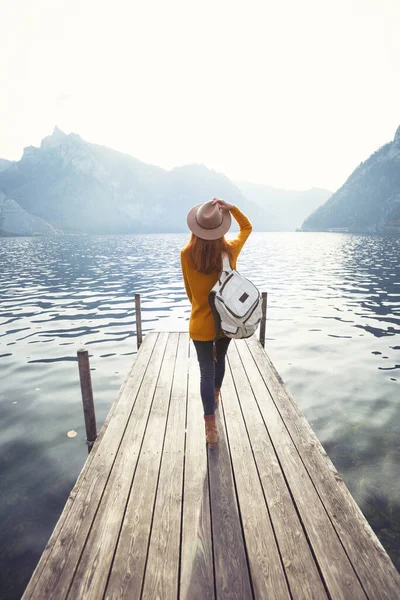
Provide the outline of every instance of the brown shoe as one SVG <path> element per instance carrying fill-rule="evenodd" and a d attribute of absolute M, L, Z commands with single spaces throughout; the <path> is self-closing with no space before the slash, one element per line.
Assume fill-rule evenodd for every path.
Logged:
<path fill-rule="evenodd" d="M 218 408 L 219 404 L 220 396 L 220 389 L 215 389 L 215 408 Z"/>
<path fill-rule="evenodd" d="M 215 448 L 217 445 L 219 440 L 217 428 L 216 423 L 215 414 L 211 415 L 204 415 L 205 423 L 206 442 L 210 448 Z"/>

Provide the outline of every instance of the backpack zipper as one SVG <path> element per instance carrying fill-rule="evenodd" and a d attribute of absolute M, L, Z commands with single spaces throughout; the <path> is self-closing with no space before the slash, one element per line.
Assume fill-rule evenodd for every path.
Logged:
<path fill-rule="evenodd" d="M 250 313 L 247 318 L 243 321 L 243 324 L 247 323 L 247 322 L 250 318 L 256 309 L 258 305 L 258 302 L 256 302 L 253 307 Z"/>
<path fill-rule="evenodd" d="M 219 292 L 221 294 L 224 288 L 231 278 L 233 277 L 234 273 L 231 273 L 225 280 L 220 289 Z"/>
<path fill-rule="evenodd" d="M 229 307 L 227 307 L 223 299 L 218 296 L 216 296 L 217 299 L 225 305 L 225 309 L 232 314 L 235 318 L 239 319 L 243 319 L 244 317 L 244 316 L 248 315 L 248 311 L 242 316 L 238 315 L 232 311 Z M 253 312 L 258 303 L 258 299 L 252 306 L 249 310 L 253 309 Z"/>

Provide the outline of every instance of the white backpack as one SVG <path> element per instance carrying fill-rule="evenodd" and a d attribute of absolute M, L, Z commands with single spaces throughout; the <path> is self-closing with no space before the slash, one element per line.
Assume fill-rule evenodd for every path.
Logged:
<path fill-rule="evenodd" d="M 216 334 L 217 336 L 220 328 L 225 336 L 238 339 L 250 337 L 256 330 L 261 319 L 262 313 L 261 295 L 255 285 L 231 268 L 228 256 L 223 254 L 223 270 L 217 282 L 214 286 L 209 294 L 209 302 L 213 313 L 216 326 Z"/>

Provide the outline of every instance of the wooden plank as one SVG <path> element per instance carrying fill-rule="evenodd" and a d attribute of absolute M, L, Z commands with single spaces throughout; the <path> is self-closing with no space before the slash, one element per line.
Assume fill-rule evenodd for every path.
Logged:
<path fill-rule="evenodd" d="M 67 559 L 74 541 L 74 536 L 78 534 L 81 527 L 85 530 L 89 529 L 105 486 L 108 474 L 114 461 L 126 422 L 129 416 L 132 406 L 150 360 L 158 334 L 151 332 L 146 338 L 132 370 L 121 387 L 119 394 L 96 441 L 70 496 L 43 554 L 23 596 L 23 600 L 29 600 L 35 598 L 43 600 L 51 597 L 51 591 L 66 568 L 68 569 Z"/>
<path fill-rule="evenodd" d="M 227 365 L 223 387 L 223 409 L 238 498 L 246 545 L 252 583 L 255 598 L 262 600 L 266 598 L 279 600 L 290 599 L 290 595 L 270 519 L 246 430 L 232 377 L 231 369 Z"/>
<path fill-rule="evenodd" d="M 295 598 L 313 598 L 317 600 L 327 597 L 304 531 L 296 511 L 295 504 L 298 510 L 328 589 L 333 598 L 343 600 L 348 597 L 365 599 L 365 595 L 353 570 L 311 481 L 305 469 L 281 418 L 272 401 L 245 342 L 230 345 L 229 359 L 234 376 L 235 384 L 245 418 L 252 446 L 289 584 L 292 593 Z"/>
<path fill-rule="evenodd" d="M 153 511 L 157 489 L 159 471 L 164 441 L 179 335 L 178 333 L 170 333 L 168 342 L 156 388 L 142 447 L 138 449 L 139 455 L 138 462 L 128 500 L 120 534 L 105 595 L 106 600 L 119 600 L 125 598 L 135 600 L 141 598 L 141 593 L 148 547 L 151 532 Z M 103 590 L 99 585 L 93 593 L 93 581 L 88 580 L 88 587 L 79 591 L 86 600 L 101 598 Z M 96 560 L 93 564 L 96 569 L 100 566 L 105 572 L 105 580 L 111 563 L 102 565 Z M 126 454 L 132 454 L 130 442 Z M 104 576 L 96 578 L 104 581 Z M 87 567 L 83 570 L 86 574 Z M 72 595 L 73 598 L 80 595 Z"/>
<path fill-rule="evenodd" d="M 69 594 L 70 599 L 83 598 L 87 600 L 96 600 L 103 597 L 123 521 L 122 537 L 124 532 L 128 499 L 134 477 L 132 493 L 146 481 L 146 468 L 135 476 L 137 465 L 146 461 L 147 457 L 142 447 L 142 442 L 149 452 L 148 440 L 152 439 L 151 435 L 144 438 L 151 408 L 150 422 L 158 421 L 162 431 L 160 435 L 162 443 L 166 418 L 166 408 L 168 401 L 176 350 L 176 344 L 167 345 L 169 333 L 160 334 L 150 363 L 144 378 L 128 423 L 102 499 L 78 565 L 75 574 Z M 113 568 L 120 573 L 122 567 L 129 574 L 129 558 L 126 553 L 121 564 L 117 561 Z M 144 526 L 149 528 L 151 517 L 151 500 L 149 500 L 150 516 Z M 145 556 L 147 547 L 147 540 L 142 549 Z M 156 484 L 158 467 L 154 477 Z M 121 597 L 116 590 L 116 597 Z"/>
<path fill-rule="evenodd" d="M 216 449 L 208 449 L 208 465 L 211 511 L 216 598 L 227 597 L 240 600 L 252 598 L 252 593 L 243 536 L 238 509 L 230 456 L 226 438 L 225 425 L 218 408 L 216 415 L 220 441 Z M 197 406 L 202 406 L 200 392 L 200 372 L 197 363 L 190 374 L 192 380 L 193 390 L 191 394 Z"/>
<path fill-rule="evenodd" d="M 309 424 L 292 399 L 268 357 L 256 340 L 251 339 L 247 343 L 261 374 L 282 417 L 312 481 L 347 553 L 368 597 L 372 600 L 394 600 L 400 598 L 400 576 L 369 525 Z"/>
<path fill-rule="evenodd" d="M 162 458 L 156 502 L 142 596 L 143 600 L 168 600 L 178 597 L 182 499 L 183 473 L 185 441 L 185 430 L 187 399 L 189 341 L 188 333 L 180 333 L 179 340 L 165 440 Z"/>
<path fill-rule="evenodd" d="M 195 349 L 191 343 L 190 348 L 188 394 L 187 424 L 184 477 L 184 485 L 180 587 L 179 600 L 206 600 L 214 598 L 214 579 L 211 530 L 207 458 L 205 439 L 205 430 L 202 404 L 199 398 L 198 381 L 196 374 L 199 368 Z"/>
<path fill-rule="evenodd" d="M 117 397 L 111 407 L 109 412 L 97 437 L 91 452 L 88 456 L 73 488 L 69 495 L 63 510 L 60 516 L 49 540 L 47 543 L 36 568 L 31 577 L 29 584 L 24 593 L 22 600 L 28 600 L 31 596 L 51 553 L 53 547 L 76 496 L 81 483 L 87 476 L 89 469 L 98 447 L 102 439 L 117 405 L 124 391 L 126 385 L 131 383 L 132 378 L 137 376 L 132 374 L 136 363 L 136 356 L 121 386 Z"/>
<path fill-rule="evenodd" d="M 216 415 L 219 434 L 219 444 L 217 449 L 208 449 L 208 461 L 214 558 L 216 594 L 217 598 L 227 597 L 238 600 L 249 599 L 253 597 L 242 529 L 240 519 L 232 470 L 231 460 L 226 437 L 225 423 L 218 410 Z"/>

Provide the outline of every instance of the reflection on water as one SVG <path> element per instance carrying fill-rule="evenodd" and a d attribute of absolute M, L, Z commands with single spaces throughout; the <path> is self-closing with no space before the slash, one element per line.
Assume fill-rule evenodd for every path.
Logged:
<path fill-rule="evenodd" d="M 0 516 L 2 535 L 0 550 L 0 597 L 18 599 L 48 538 L 86 456 L 86 449 L 75 351 L 84 345 L 89 350 L 98 422 L 102 423 L 136 351 L 134 293 L 142 293 L 143 330 L 186 330 L 189 309 L 180 274 L 179 250 L 187 238 L 183 235 L 91 237 L 73 236 L 52 239 L 12 238 L 0 239 L 0 428 Z M 237 266 L 268 294 L 267 349 L 291 392 L 304 412 L 395 563 L 400 567 L 400 461 L 399 430 L 400 334 L 400 239 L 330 234 L 252 234 Z M 73 428 L 79 433 L 75 439 L 67 438 L 66 433 Z"/>

